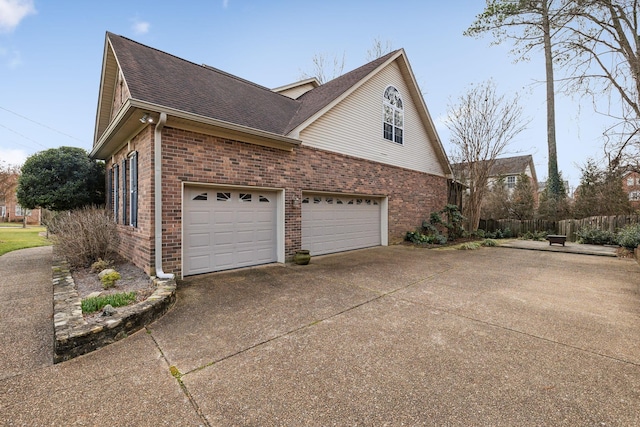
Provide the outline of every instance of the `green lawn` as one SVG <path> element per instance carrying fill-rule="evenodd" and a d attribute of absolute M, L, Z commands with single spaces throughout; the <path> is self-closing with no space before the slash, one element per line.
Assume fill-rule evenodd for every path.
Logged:
<path fill-rule="evenodd" d="M 34 247 L 52 245 L 51 241 L 43 237 L 39 236 L 39 233 L 46 231 L 45 227 L 38 227 L 30 226 L 26 228 L 16 227 L 11 227 L 7 228 L 1 227 L 0 223 L 0 256 L 9 252 L 21 249 Z"/>

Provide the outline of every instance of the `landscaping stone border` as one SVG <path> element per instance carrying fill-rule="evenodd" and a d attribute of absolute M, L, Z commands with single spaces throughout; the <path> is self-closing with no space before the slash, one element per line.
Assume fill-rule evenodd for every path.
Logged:
<path fill-rule="evenodd" d="M 88 324 L 82 316 L 81 301 L 67 264 L 61 260 L 55 260 L 52 268 L 53 272 L 54 332 L 54 363 L 62 362 L 98 349 L 121 339 L 151 323 L 159 318 L 168 311 L 175 301 L 176 297 L 176 285 L 175 280 L 165 280 L 153 279 L 156 289 L 150 297 L 143 301 L 133 305 L 117 308 L 114 315 L 106 317 L 101 317 L 97 323 Z"/>

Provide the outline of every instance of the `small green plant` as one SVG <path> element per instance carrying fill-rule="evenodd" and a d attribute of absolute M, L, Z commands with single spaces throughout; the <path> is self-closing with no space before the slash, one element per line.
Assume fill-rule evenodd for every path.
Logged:
<path fill-rule="evenodd" d="M 114 286 L 116 281 L 121 279 L 121 275 L 117 271 L 113 271 L 103 275 L 100 279 L 101 282 L 104 289 L 108 289 Z"/>
<path fill-rule="evenodd" d="M 537 231 L 531 232 L 529 231 L 525 233 L 520 237 L 523 240 L 527 240 L 542 241 L 546 239 L 548 233 L 544 231 Z"/>
<path fill-rule="evenodd" d="M 633 250 L 640 245 L 640 224 L 632 224 L 634 225 L 629 225 L 622 229 L 617 232 L 616 239 L 617 243 L 621 246 L 628 249 Z"/>
<path fill-rule="evenodd" d="M 486 239 L 482 241 L 481 246 L 488 247 L 494 247 L 498 245 L 497 241 L 492 239 Z"/>
<path fill-rule="evenodd" d="M 91 271 L 95 273 L 98 273 L 113 266 L 113 261 L 109 260 L 103 260 L 102 258 L 98 258 L 98 260 L 91 265 Z"/>
<path fill-rule="evenodd" d="M 136 301 L 136 292 L 129 292 L 127 293 L 120 293 L 108 295 L 103 295 L 84 299 L 81 301 L 82 313 L 92 313 L 100 310 L 109 303 L 113 307 L 118 307 L 128 305 Z"/>
<path fill-rule="evenodd" d="M 481 243 L 477 242 L 468 242 L 461 245 L 460 245 L 459 249 L 462 250 L 475 250 L 480 248 L 481 247 Z"/>
<path fill-rule="evenodd" d="M 578 243 L 585 244 L 603 245 L 610 244 L 616 244 L 616 235 L 608 230 L 601 230 L 596 227 L 591 226 L 587 226 L 579 229 L 576 233 Z"/>
<path fill-rule="evenodd" d="M 424 244 L 422 245 L 431 244 L 445 244 L 447 241 L 446 237 L 440 234 L 436 234 L 428 235 L 422 233 L 418 230 L 411 232 L 407 232 L 404 240 L 409 241 L 415 244 Z"/>

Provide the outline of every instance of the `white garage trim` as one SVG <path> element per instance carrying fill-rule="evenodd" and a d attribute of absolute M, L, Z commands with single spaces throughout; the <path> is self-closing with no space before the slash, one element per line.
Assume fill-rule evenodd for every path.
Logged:
<path fill-rule="evenodd" d="M 302 209 L 302 248 L 310 250 L 312 255 L 319 255 L 388 244 L 388 197 L 380 196 L 319 192 L 303 192 Z"/>
<path fill-rule="evenodd" d="M 285 240 L 284 207 L 285 193 L 283 189 L 264 187 L 236 186 L 183 182 L 182 189 L 182 234 L 181 238 L 182 244 L 182 275 L 198 274 L 188 270 L 187 265 L 188 248 L 186 244 L 187 238 L 186 234 L 187 224 L 186 218 L 187 210 L 187 206 L 186 195 L 195 190 L 200 190 L 212 192 L 230 192 L 235 193 L 245 191 L 248 193 L 257 193 L 262 192 L 271 194 L 276 198 L 273 202 L 275 206 L 275 262 L 285 263 Z"/>

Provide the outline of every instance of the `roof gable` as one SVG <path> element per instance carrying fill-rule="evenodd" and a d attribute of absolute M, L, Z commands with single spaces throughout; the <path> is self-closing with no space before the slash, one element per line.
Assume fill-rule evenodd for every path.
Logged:
<path fill-rule="evenodd" d="M 381 57 L 349 72 L 338 77 L 307 92 L 298 98 L 302 103 L 287 128 L 287 132 L 290 132 L 335 101 L 348 91 L 354 89 L 356 85 L 377 69 L 390 58 L 401 51 L 397 50 Z"/>

